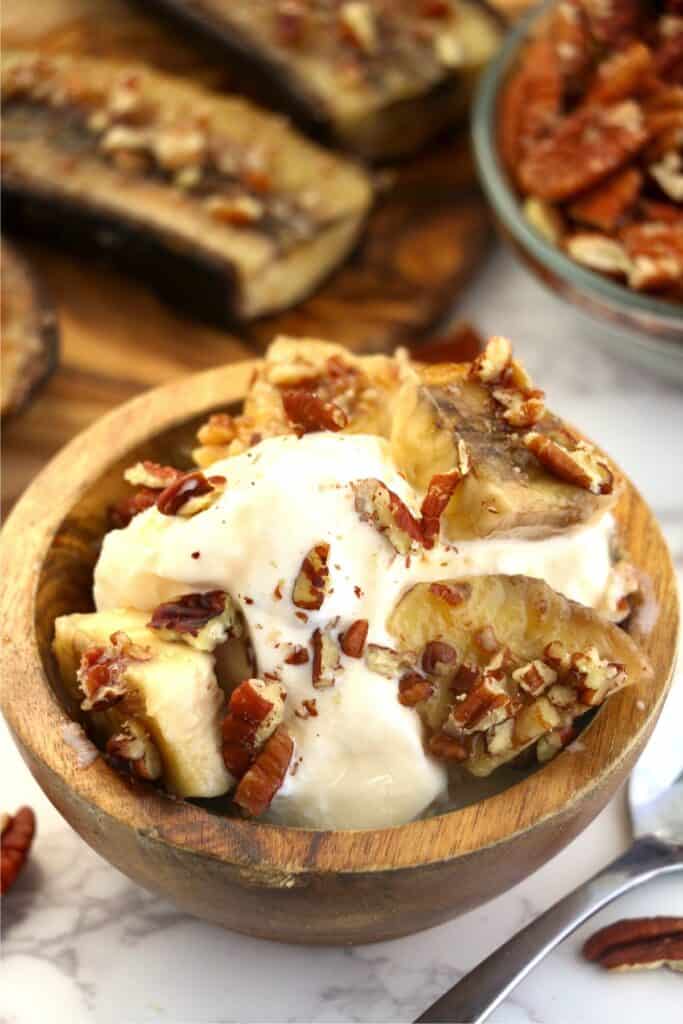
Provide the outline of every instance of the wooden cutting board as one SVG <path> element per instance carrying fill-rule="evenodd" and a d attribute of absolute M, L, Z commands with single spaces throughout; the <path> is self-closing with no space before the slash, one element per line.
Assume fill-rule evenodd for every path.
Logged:
<path fill-rule="evenodd" d="M 25 248 L 55 299 L 60 326 L 61 357 L 58 369 L 31 406 L 4 429 L 2 498 L 5 512 L 44 463 L 72 436 L 109 409 L 144 389 L 184 373 L 247 357 L 280 332 L 337 340 L 356 350 L 385 350 L 427 335 L 452 309 L 459 292 L 485 255 L 491 235 L 490 217 L 477 184 L 466 132 L 462 129 L 421 155 L 381 174 L 379 197 L 358 250 L 315 295 L 292 311 L 259 321 L 238 332 L 199 324 L 161 304 L 146 287 L 86 258 L 76 259 L 36 243 Z M 215 88 L 230 87 L 224 64 L 123 0 L 4 0 L 1 21 L 3 47 L 33 48 L 46 53 L 69 52 L 148 62 L 177 74 L 189 73 Z"/>

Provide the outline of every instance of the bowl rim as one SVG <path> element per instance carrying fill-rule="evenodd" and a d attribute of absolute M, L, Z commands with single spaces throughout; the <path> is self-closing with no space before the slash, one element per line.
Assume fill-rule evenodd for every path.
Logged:
<path fill-rule="evenodd" d="M 541 264 L 574 288 L 583 290 L 588 296 L 607 302 L 613 309 L 626 315 L 635 313 L 658 318 L 671 328 L 680 327 L 683 342 L 683 305 L 674 303 L 635 291 L 577 263 L 533 229 L 524 216 L 518 197 L 500 160 L 497 139 L 497 122 L 499 97 L 508 75 L 530 32 L 559 0 L 545 0 L 540 5 L 534 4 L 508 33 L 499 52 L 486 68 L 480 79 L 473 102 L 472 125 L 473 146 L 481 183 L 496 215 L 517 244 Z M 650 351 L 655 346 L 670 354 L 676 343 L 654 337 L 640 343 Z"/>
<path fill-rule="evenodd" d="M 550 819 L 559 827 L 579 804 L 593 800 L 621 780 L 651 733 L 670 686 L 675 660 L 679 611 L 670 556 L 653 514 L 628 480 L 615 514 L 622 527 L 636 514 L 641 520 L 632 537 L 647 536 L 642 553 L 658 559 L 654 585 L 666 598 L 666 615 L 660 613 L 644 645 L 662 653 L 660 670 L 646 694 L 631 686 L 609 700 L 581 735 L 581 750 L 564 752 L 538 771 L 500 793 L 473 805 L 391 828 L 362 830 L 313 830 L 227 818 L 125 778 L 99 757 L 86 770 L 78 766 L 76 754 L 60 732 L 71 721 L 52 689 L 40 655 L 36 627 L 36 596 L 43 563 L 64 519 L 89 488 L 132 449 L 162 433 L 242 398 L 258 360 L 247 360 L 174 380 L 124 403 L 79 434 L 54 457 L 28 487 L 9 516 L 0 537 L 5 580 L 0 597 L 0 616 L 3 623 L 2 708 L 14 738 L 35 776 L 49 771 L 100 819 L 107 816 L 145 836 L 236 866 L 284 872 L 288 878 L 309 871 L 315 857 L 315 872 L 341 874 L 399 870 L 456 860 L 519 838 Z M 513 827 L 509 820 L 510 793 L 523 793 L 524 799 L 518 802 Z M 627 731 L 613 732 L 618 721 L 630 723 Z"/>

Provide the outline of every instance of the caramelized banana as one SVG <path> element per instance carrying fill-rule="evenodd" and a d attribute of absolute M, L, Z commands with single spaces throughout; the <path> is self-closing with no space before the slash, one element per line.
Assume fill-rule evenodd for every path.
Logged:
<path fill-rule="evenodd" d="M 491 372 L 475 362 L 470 368 L 453 363 L 424 367 L 405 381 L 394 403 L 391 442 L 393 460 L 414 487 L 425 491 L 434 475 L 445 473 L 458 464 L 458 441 L 465 441 L 471 457 L 471 470 L 458 488 L 443 515 L 444 534 L 450 540 L 511 534 L 539 538 L 585 522 L 603 513 L 615 498 L 614 474 L 602 457 L 578 440 L 561 420 L 543 408 L 542 393 L 533 389 L 522 368 L 509 357 L 497 376 L 479 379 Z M 580 464 L 591 458 L 597 486 Z M 553 442 L 541 444 L 539 438 Z"/>
<path fill-rule="evenodd" d="M 427 698 L 415 704 L 429 731 L 428 748 L 437 756 L 462 761 L 471 774 L 486 775 L 543 737 L 539 755 L 546 760 L 549 748 L 561 749 L 560 737 L 570 738 L 573 720 L 625 686 L 652 678 L 648 661 L 625 632 L 590 609 L 564 598 L 542 581 L 522 576 L 488 575 L 416 585 L 401 598 L 387 624 L 401 651 L 421 652 L 419 664 L 427 684 Z"/>

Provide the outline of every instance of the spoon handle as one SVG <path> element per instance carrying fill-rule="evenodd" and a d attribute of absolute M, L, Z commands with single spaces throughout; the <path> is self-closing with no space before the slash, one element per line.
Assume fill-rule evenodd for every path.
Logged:
<path fill-rule="evenodd" d="M 462 1024 L 480 1024 L 551 950 L 594 914 L 620 895 L 660 874 L 683 870 L 683 849 L 649 836 L 638 840 L 620 857 L 538 917 L 465 976 L 416 1020 L 415 1024 L 437 1024 L 443 1022 Z"/>

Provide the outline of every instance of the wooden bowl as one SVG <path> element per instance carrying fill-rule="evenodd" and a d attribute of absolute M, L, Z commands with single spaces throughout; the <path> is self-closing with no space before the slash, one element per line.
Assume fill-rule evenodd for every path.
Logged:
<path fill-rule="evenodd" d="M 85 770 L 63 737 L 62 726 L 80 713 L 66 699 L 50 649 L 55 615 L 91 607 L 91 571 L 105 527 L 105 508 L 121 491 L 121 469 L 141 456 L 179 463 L 179 450 L 188 458 L 196 423 L 242 396 L 255 363 L 245 361 L 175 381 L 121 406 L 71 442 L 41 473 L 20 500 L 4 528 L 2 543 L 5 582 L 1 605 L 4 654 L 2 704 L 15 740 L 38 783 L 65 818 L 96 851 L 140 884 L 169 898 L 185 911 L 251 935 L 298 943 L 343 944 L 389 939 L 430 927 L 487 901 L 527 876 L 571 841 L 600 811 L 627 775 L 654 726 L 669 685 L 675 653 L 678 613 L 673 568 L 658 526 L 639 494 L 629 484 L 616 512 L 625 544 L 634 562 L 652 578 L 657 607 L 653 628 L 634 627 L 655 668 L 654 684 L 626 689 L 606 704 L 582 733 L 580 745 L 498 794 L 458 810 L 396 828 L 361 831 L 314 831 L 261 824 L 215 814 L 205 805 L 176 800 L 116 772 L 100 757 Z"/>

